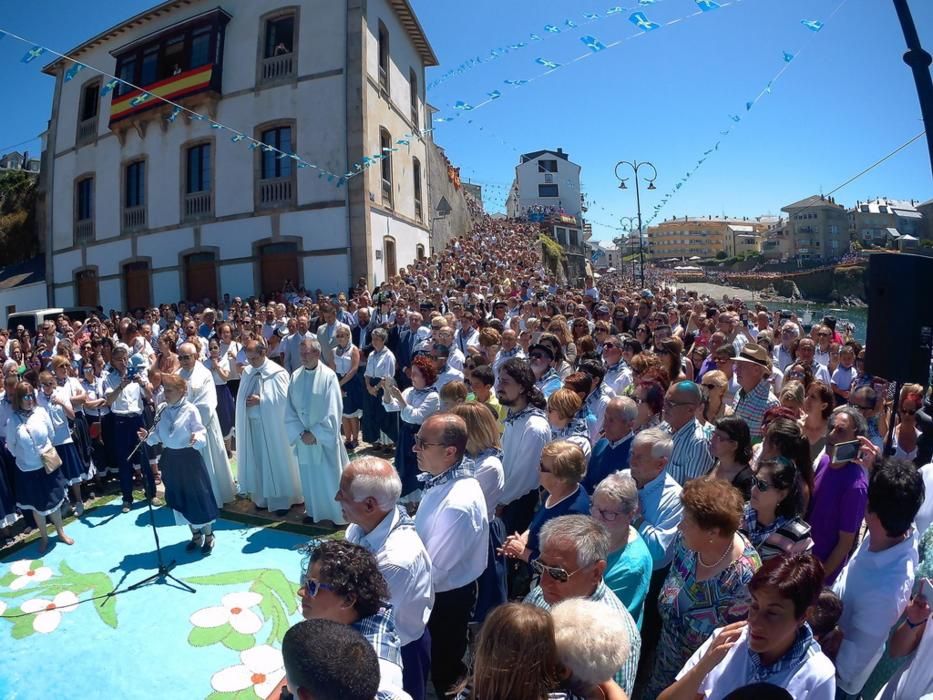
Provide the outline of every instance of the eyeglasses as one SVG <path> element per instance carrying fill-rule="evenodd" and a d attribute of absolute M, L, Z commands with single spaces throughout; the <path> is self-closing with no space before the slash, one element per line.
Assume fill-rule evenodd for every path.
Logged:
<path fill-rule="evenodd" d="M 35 401 L 36 397 L 37 396 L 33 393 L 29 393 L 31 394 L 25 394 L 22 398 L 22 400 L 27 401 L 25 400 Z"/>
<path fill-rule="evenodd" d="M 188 354 L 183 355 L 179 354 L 178 357 L 179 360 L 186 361 L 192 359 L 193 356 Z"/>
<path fill-rule="evenodd" d="M 720 388 L 719 386 L 715 384 L 711 384 L 703 383 L 701 386 L 711 391 Z"/>
<path fill-rule="evenodd" d="M 612 342 L 607 342 L 603 344 L 603 348 L 606 349 L 611 349 L 619 347 L 614 343 Z"/>
<path fill-rule="evenodd" d="M 430 443 L 423 440 L 419 435 L 415 435 L 414 438 L 415 445 L 420 449 L 427 447 L 438 446 L 445 446 L 444 443 Z"/>
<path fill-rule="evenodd" d="M 593 505 L 590 510 L 591 515 L 595 515 L 598 514 L 600 518 L 608 522 L 614 522 L 623 513 L 616 511 L 599 509 Z"/>
<path fill-rule="evenodd" d="M 530 562 L 532 570 L 540 576 L 546 574 L 553 580 L 562 583 L 566 583 L 574 575 L 586 567 L 582 567 L 572 572 L 567 572 L 566 569 L 559 567 L 553 567 L 542 563 L 538 558 Z"/>
<path fill-rule="evenodd" d="M 752 486 L 758 489 L 760 493 L 766 493 L 772 486 L 765 481 L 764 481 L 754 476 L 752 478 Z"/>
<path fill-rule="evenodd" d="M 308 597 L 315 598 L 320 590 L 326 590 L 334 592 L 336 590 L 333 586 L 316 580 L 302 573 L 301 583 Z"/>

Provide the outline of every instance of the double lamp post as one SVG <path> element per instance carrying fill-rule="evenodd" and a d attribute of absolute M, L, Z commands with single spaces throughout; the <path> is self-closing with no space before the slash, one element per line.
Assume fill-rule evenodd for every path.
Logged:
<path fill-rule="evenodd" d="M 640 187 L 639 170 L 644 167 L 650 168 L 652 175 L 644 178 L 648 185 L 647 190 L 656 190 L 654 183 L 657 178 L 657 170 L 651 162 L 628 161 L 622 160 L 615 167 L 615 176 L 620 182 L 619 189 L 627 189 L 626 181 L 630 178 L 623 178 L 620 174 L 620 168 L 624 171 L 623 166 L 630 168 L 633 172 L 635 182 L 639 245 L 640 274 L 641 286 L 645 287 L 645 266 L 643 239 L 643 227 L 640 203 Z M 631 217 L 623 217 L 623 220 Z"/>

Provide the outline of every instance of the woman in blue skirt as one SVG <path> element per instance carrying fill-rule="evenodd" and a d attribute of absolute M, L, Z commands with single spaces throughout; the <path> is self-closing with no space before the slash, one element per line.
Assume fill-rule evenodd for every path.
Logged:
<path fill-rule="evenodd" d="M 361 368 L 360 350 L 352 342 L 351 330 L 346 324 L 338 324 L 334 334 L 338 345 L 334 350 L 335 369 L 342 390 L 343 406 L 342 425 L 345 446 L 348 451 L 356 449 L 359 444 L 360 420 L 364 403 L 363 372 Z"/>
<path fill-rule="evenodd" d="M 192 537 L 186 548 L 189 552 L 200 547 L 201 554 L 210 554 L 215 542 L 212 526 L 219 513 L 213 494 L 207 468 L 199 451 L 206 445 L 206 430 L 201 422 L 197 408 L 186 399 L 187 383 L 181 376 L 165 374 L 162 378 L 165 401 L 158 409 L 154 425 L 150 431 L 140 427 L 137 436 L 151 445 L 161 444 L 163 448 L 160 463 L 166 503 L 175 511 L 176 523 L 190 526 Z"/>
<path fill-rule="evenodd" d="M 59 387 L 55 378 L 50 372 L 44 371 L 38 376 L 41 390 L 36 401 L 40 407 L 45 409 L 51 419 L 54 430 L 52 441 L 62 461 L 61 470 L 75 500 L 75 513 L 80 517 L 84 512 L 84 508 L 80 485 L 94 475 L 82 459 L 74 442 L 69 422 L 74 419 L 75 413 L 67 387 Z"/>
<path fill-rule="evenodd" d="M 41 539 L 38 554 L 44 554 L 48 547 L 48 537 L 46 529 L 46 516 L 50 517 L 56 530 L 59 540 L 68 545 L 74 544 L 74 540 L 65 535 L 60 507 L 65 503 L 67 483 L 60 467 L 50 473 L 45 469 L 42 454 L 53 448 L 52 441 L 55 431 L 52 421 L 45 409 L 37 406 L 35 389 L 27 382 L 19 382 L 14 389 L 12 399 L 13 414 L 7 424 L 7 448 L 14 458 L 16 465 L 16 505 L 22 511 L 32 511 Z"/>
<path fill-rule="evenodd" d="M 18 379 L 14 373 L 5 376 L 3 390 L 0 394 L 0 545 L 5 546 L 12 541 L 9 528 L 21 517 L 16 509 L 15 492 L 15 461 L 6 448 L 6 438 L 7 422 L 13 413 L 12 404 L 12 395 Z"/>
<path fill-rule="evenodd" d="M 209 340 L 209 356 L 203 363 L 207 369 L 211 371 L 212 377 L 217 399 L 217 405 L 216 410 L 221 431 L 228 453 L 230 457 L 230 438 L 235 418 L 235 400 L 228 383 L 231 376 L 231 362 L 228 355 L 221 353 L 220 341 L 216 338 Z"/>
<path fill-rule="evenodd" d="M 402 496 L 412 500 L 420 500 L 417 459 L 413 451 L 416 434 L 425 420 L 440 410 L 440 400 L 438 392 L 434 385 L 437 375 L 433 361 L 425 355 L 418 355 L 412 362 L 410 370 L 411 385 L 402 392 L 391 378 L 384 379 L 382 386 L 384 392 L 382 400 L 386 411 L 390 413 L 399 413 L 400 417 L 396 445 L 395 466 L 402 483 Z"/>

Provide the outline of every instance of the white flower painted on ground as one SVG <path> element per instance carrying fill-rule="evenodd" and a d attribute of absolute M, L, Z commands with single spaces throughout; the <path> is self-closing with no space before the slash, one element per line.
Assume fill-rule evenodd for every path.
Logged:
<path fill-rule="evenodd" d="M 214 690 L 218 692 L 237 692 L 252 688 L 259 698 L 266 698 L 280 684 L 285 675 L 284 664 L 281 651 L 268 645 L 260 645 L 244 651 L 239 655 L 243 665 L 234 666 L 223 669 L 212 676 L 211 683 Z"/>
<path fill-rule="evenodd" d="M 22 604 L 21 609 L 23 613 L 36 613 L 32 624 L 35 631 L 40 633 L 47 634 L 55 630 L 60 623 L 64 612 L 71 612 L 79 602 L 77 597 L 73 592 L 65 591 L 56 595 L 52 601 L 39 598 L 26 601 Z"/>
<path fill-rule="evenodd" d="M 0 601 L 0 615 L 3 615 L 7 608 L 7 606 L 4 602 Z"/>
<path fill-rule="evenodd" d="M 250 635 L 255 634 L 261 629 L 263 623 L 259 616 L 248 609 L 258 605 L 262 600 L 262 595 L 251 592 L 230 593 L 223 597 L 221 606 L 210 607 L 199 610 L 191 615 L 190 621 L 194 626 L 204 628 L 214 628 L 228 623 L 237 633 Z"/>
<path fill-rule="evenodd" d="M 31 582 L 43 582 L 49 579 L 54 574 L 50 568 L 43 566 L 39 566 L 32 568 L 35 562 L 31 560 L 20 560 L 13 563 L 10 568 L 11 572 L 18 577 L 10 583 L 10 589 L 15 591 L 23 588 Z"/>

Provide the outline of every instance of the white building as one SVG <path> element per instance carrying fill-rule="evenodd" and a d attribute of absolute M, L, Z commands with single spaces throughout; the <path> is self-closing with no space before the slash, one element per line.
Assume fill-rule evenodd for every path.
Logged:
<path fill-rule="evenodd" d="M 298 3 L 281 0 L 228 0 L 222 6 L 202 0 L 168 0 L 70 50 L 69 56 L 145 89 L 143 93 L 121 84 L 101 98 L 105 77 L 85 69 L 69 82 L 63 79 L 71 64 L 59 59 L 43 70 L 56 78 L 43 180 L 48 206 L 46 229 L 47 271 L 52 306 L 102 305 L 106 308 L 132 308 L 181 299 L 216 299 L 222 293 L 245 296 L 279 291 L 287 280 L 311 290 L 339 291 L 364 276 L 372 285 L 429 250 L 430 215 L 421 198 L 427 192 L 424 141 L 402 137 L 424 127 L 424 70 L 438 61 L 407 0 L 314 0 Z M 212 127 L 211 120 L 335 173 L 354 172 L 353 164 L 386 153 L 341 188 L 313 168 L 298 168 L 296 161 L 232 140 L 230 131 Z M 208 118 L 200 121 L 181 114 L 171 122 L 172 107 L 145 94 L 171 99 Z"/>
<path fill-rule="evenodd" d="M 538 213 L 562 212 L 579 219 L 582 207 L 580 178 L 581 166 L 571 162 L 563 149 L 559 148 L 555 151 L 544 150 L 523 154 L 520 163 L 516 168 L 515 178 L 506 205 L 508 217 L 521 218 Z"/>
<path fill-rule="evenodd" d="M 612 241 L 601 240 L 597 241 L 589 241 L 588 244 L 590 251 L 590 258 L 592 266 L 595 270 L 603 271 L 612 268 L 619 270 L 622 264 L 622 260 L 620 248 Z"/>

